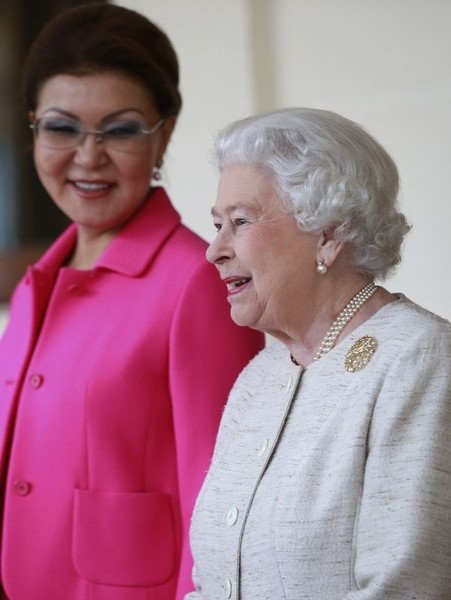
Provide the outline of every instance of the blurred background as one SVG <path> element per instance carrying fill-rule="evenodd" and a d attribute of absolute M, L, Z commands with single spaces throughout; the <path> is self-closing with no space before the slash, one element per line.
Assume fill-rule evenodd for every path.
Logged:
<path fill-rule="evenodd" d="M 229 122 L 259 111 L 288 106 L 311 106 L 333 110 L 362 124 L 386 147 L 399 167 L 401 178 L 401 205 L 413 227 L 404 246 L 404 259 L 396 273 L 385 285 L 393 292 L 400 291 L 427 308 L 451 320 L 451 282 L 448 259 L 451 255 L 451 203 L 450 199 L 451 175 L 451 1 L 443 0 L 214 0 L 123 0 L 116 3 L 143 13 L 166 31 L 177 50 L 181 66 L 181 90 L 185 103 L 164 164 L 164 182 L 185 223 L 209 241 L 214 234 L 209 212 L 215 198 L 217 175 L 207 159 L 215 132 Z M 65 226 L 65 222 L 41 188 L 32 168 L 30 148 L 31 139 L 20 104 L 20 71 L 29 45 L 46 20 L 61 10 L 84 2 L 48 0 L 0 2 L 0 329 L 5 321 L 11 290 L 21 273 Z"/>

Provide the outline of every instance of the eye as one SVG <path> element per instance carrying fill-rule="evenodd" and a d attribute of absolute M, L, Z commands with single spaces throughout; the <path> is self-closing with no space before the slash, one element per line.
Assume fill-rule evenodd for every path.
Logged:
<path fill-rule="evenodd" d="M 215 222 L 217 223 L 213 223 L 213 225 L 216 231 L 219 232 L 221 229 L 222 225 L 223 224 Z"/>
<path fill-rule="evenodd" d="M 240 217 L 238 217 L 234 219 L 234 225 L 238 227 L 248 224 L 248 220 L 244 218 Z"/>
<path fill-rule="evenodd" d="M 136 121 L 121 121 L 119 122 L 111 123 L 104 127 L 104 135 L 110 138 L 127 138 L 136 137 L 141 135 L 143 127 L 141 123 Z"/>
<path fill-rule="evenodd" d="M 77 123 L 64 119 L 43 119 L 39 121 L 39 127 L 43 133 L 64 137 L 69 137 L 76 136 L 80 133 L 80 129 Z"/>

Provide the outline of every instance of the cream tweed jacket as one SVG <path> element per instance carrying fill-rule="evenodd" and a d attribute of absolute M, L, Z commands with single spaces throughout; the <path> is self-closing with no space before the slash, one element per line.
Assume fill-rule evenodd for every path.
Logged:
<path fill-rule="evenodd" d="M 232 391 L 222 421 L 213 460 L 197 502 L 191 528 L 195 589 L 185 600 L 265 600 L 451 600 L 451 324 L 400 296 L 355 330 L 325 356 L 305 369 L 293 365 L 286 348 L 277 341 L 259 354 L 242 373 Z M 345 359 L 352 345 L 365 335 L 375 339 L 378 347 L 366 366 L 353 372 L 345 369 Z"/>

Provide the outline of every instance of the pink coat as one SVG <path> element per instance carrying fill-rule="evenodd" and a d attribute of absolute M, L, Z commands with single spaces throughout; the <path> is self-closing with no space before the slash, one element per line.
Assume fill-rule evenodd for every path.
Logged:
<path fill-rule="evenodd" d="M 0 434 L 4 496 L 1 572 L 6 595 L 12 600 L 175 600 L 192 588 L 187 532 L 194 501 L 209 464 L 219 420 L 231 385 L 244 365 L 263 345 L 262 335 L 231 323 L 225 290 L 213 267 L 204 260 L 206 244 L 183 225 L 162 188 L 155 189 L 144 206 L 113 241 L 92 271 L 79 271 L 61 266 L 75 244 L 76 230 L 72 225 L 28 272 L 14 293 L 9 324 L 0 346 Z"/>

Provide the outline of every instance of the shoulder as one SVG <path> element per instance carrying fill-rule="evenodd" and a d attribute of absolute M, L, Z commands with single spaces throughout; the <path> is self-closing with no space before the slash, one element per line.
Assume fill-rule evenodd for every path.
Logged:
<path fill-rule="evenodd" d="M 377 352 L 379 356 L 375 369 L 378 373 L 379 390 L 373 413 L 373 425 L 378 422 L 384 430 L 392 423 L 397 423 L 392 431 L 405 432 L 405 428 L 409 427 L 414 431 L 416 427 L 441 428 L 445 423 L 448 428 L 451 418 L 451 323 L 403 297 L 399 303 L 394 303 L 387 312 L 374 322 L 380 326 L 379 331 L 374 334 L 380 342 Z"/>
<path fill-rule="evenodd" d="M 396 314 L 397 320 L 401 320 L 412 326 L 419 327 L 423 330 L 440 331 L 449 335 L 451 334 L 451 323 L 444 318 L 437 315 L 413 302 L 403 295 L 399 295 L 399 301 L 393 304 L 393 308 L 397 311 Z"/>
<path fill-rule="evenodd" d="M 164 253 L 171 257 L 175 264 L 181 268 L 186 267 L 187 263 L 195 265 L 201 262 L 206 261 L 205 256 L 206 250 L 208 245 L 206 241 L 183 224 L 179 223 L 165 243 Z"/>
<path fill-rule="evenodd" d="M 225 290 L 215 267 L 208 262 L 205 255 L 208 244 L 199 236 L 180 222 L 173 230 L 148 266 L 148 271 L 150 275 L 157 270 L 163 277 L 168 279 L 173 287 L 177 289 L 177 294 L 181 294 L 195 286 L 221 288 L 222 294 L 225 298 Z"/>
<path fill-rule="evenodd" d="M 208 245 L 206 241 L 182 222 L 180 215 L 171 201 L 164 188 L 157 187 L 152 190 L 148 201 L 137 214 L 124 231 L 128 238 L 137 239 L 142 246 L 156 246 L 165 259 L 174 263 L 174 268 L 179 268 L 182 272 L 189 264 L 195 264 L 205 258 L 206 249 Z"/>
<path fill-rule="evenodd" d="M 173 239 L 174 244 L 181 249 L 187 250 L 191 252 L 195 255 L 200 255 L 204 256 L 208 245 L 206 241 L 196 233 L 182 223 L 181 223 L 174 232 Z"/>
<path fill-rule="evenodd" d="M 355 339 L 363 334 L 374 338 L 377 344 L 374 356 L 365 368 L 355 373 L 344 373 L 345 379 L 351 379 L 371 390 L 375 401 L 374 418 L 379 412 L 384 420 L 389 413 L 409 412 L 416 406 L 428 406 L 431 412 L 450 405 L 451 383 L 451 325 L 447 320 L 440 317 L 401 296 L 399 300 L 386 306 L 364 324 L 358 333 L 343 347 L 345 352 L 351 347 Z"/>
<path fill-rule="evenodd" d="M 399 300 L 388 305 L 379 311 L 374 317 L 364 324 L 364 330 L 376 338 L 384 354 L 394 362 L 398 360 L 411 360 L 419 366 L 418 362 L 422 358 L 427 361 L 439 356 L 451 360 L 451 323 L 443 318 L 414 303 L 404 296 L 400 295 Z"/>

